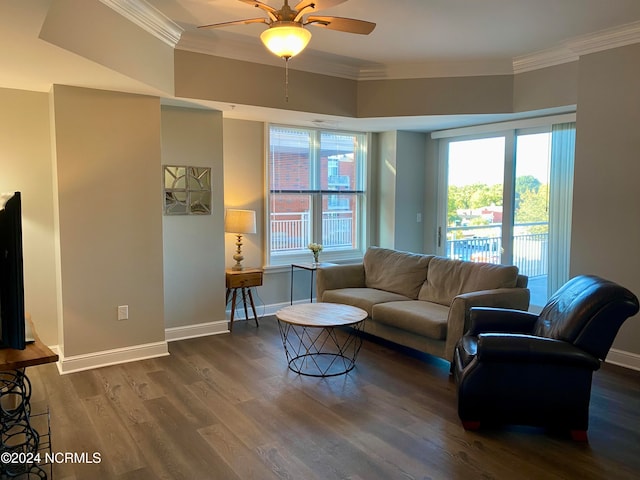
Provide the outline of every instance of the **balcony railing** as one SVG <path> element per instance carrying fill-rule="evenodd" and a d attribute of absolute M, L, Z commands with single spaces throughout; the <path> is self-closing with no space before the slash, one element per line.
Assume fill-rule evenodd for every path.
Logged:
<path fill-rule="evenodd" d="M 447 232 L 446 255 L 450 258 L 455 258 L 470 261 L 493 263 L 497 264 L 501 262 L 502 243 L 501 238 L 501 224 L 466 227 L 449 227 Z M 533 277 L 547 275 L 548 267 L 548 233 L 532 233 L 548 225 L 545 221 L 514 225 L 513 250 L 513 264 L 518 266 L 521 274 Z"/>
<path fill-rule="evenodd" d="M 470 261 L 485 262 L 497 264 L 501 262 L 502 241 L 500 236 L 502 225 L 495 225 L 449 228 L 445 254 L 449 257 Z M 514 226 L 513 253 L 513 263 L 519 267 L 520 273 L 532 277 L 548 275 L 548 233 L 532 233 L 548 224 L 544 222 L 533 222 Z M 311 226 L 308 212 L 271 213 L 271 251 L 276 254 L 306 249 L 311 240 Z M 343 211 L 339 213 L 324 213 L 322 220 L 322 244 L 327 248 L 353 248 L 353 211 Z"/>
<path fill-rule="evenodd" d="M 311 241 L 311 226 L 308 212 L 288 212 L 284 213 L 271 213 L 271 253 L 282 253 L 305 249 Z M 323 213 L 322 220 L 322 243 L 325 248 L 353 248 L 353 211 L 345 210 L 338 213 Z"/>

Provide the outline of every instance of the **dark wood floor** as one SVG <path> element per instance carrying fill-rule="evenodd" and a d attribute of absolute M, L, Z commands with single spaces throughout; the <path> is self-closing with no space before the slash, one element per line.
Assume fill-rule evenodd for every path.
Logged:
<path fill-rule="evenodd" d="M 234 333 L 170 343 L 171 356 L 60 376 L 54 365 L 34 367 L 28 371 L 33 384 L 33 411 L 50 406 L 53 452 L 100 452 L 101 463 L 57 464 L 54 468 L 55 479 L 358 479 L 637 479 L 640 469 L 640 373 L 608 365 L 595 373 L 588 444 L 576 443 L 564 436 L 522 426 L 465 433 L 457 417 L 455 386 L 448 374 L 448 364 L 426 356 L 422 358 L 366 340 L 354 370 L 345 376 L 322 379 L 298 376 L 287 369 L 276 323 L 267 316 L 257 329 L 253 323 L 236 322 Z"/>

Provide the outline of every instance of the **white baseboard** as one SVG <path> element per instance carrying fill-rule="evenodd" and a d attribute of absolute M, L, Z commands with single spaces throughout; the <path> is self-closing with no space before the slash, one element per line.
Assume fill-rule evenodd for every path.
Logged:
<path fill-rule="evenodd" d="M 60 375 L 112 365 L 169 355 L 167 341 L 158 342 L 127 347 L 66 357 L 59 354 L 60 358 L 57 364 Z"/>
<path fill-rule="evenodd" d="M 608 363 L 620 366 L 638 371 L 640 371 L 640 355 L 633 353 L 611 348 L 609 352 L 605 361 Z"/>
<path fill-rule="evenodd" d="M 167 328 L 165 330 L 165 338 L 167 342 L 212 335 L 224 333 L 228 333 L 228 323 L 225 319 L 221 321 L 209 322 L 191 325 Z"/>

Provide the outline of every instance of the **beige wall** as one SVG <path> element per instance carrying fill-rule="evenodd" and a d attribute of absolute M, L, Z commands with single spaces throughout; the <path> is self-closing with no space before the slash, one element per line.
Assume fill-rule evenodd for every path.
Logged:
<path fill-rule="evenodd" d="M 357 117 L 372 117 L 461 114 L 490 113 L 507 113 L 513 111 L 513 77 L 509 75 L 462 77 L 416 79 L 362 81 L 358 83 L 358 100 Z"/>
<path fill-rule="evenodd" d="M 391 131 L 378 134 L 378 150 L 376 171 L 378 175 L 373 186 L 376 190 L 376 209 L 378 213 L 377 220 L 378 220 L 377 245 L 386 248 L 395 248 L 395 242 L 396 220 L 395 216 L 397 179 L 396 180 L 397 160 L 397 131 Z"/>
<path fill-rule="evenodd" d="M 439 146 L 438 141 L 427 136 L 425 143 L 425 166 L 424 187 L 423 210 L 423 252 L 428 253 L 433 253 L 437 251 L 437 234 L 438 214 L 437 210 L 438 194 L 438 150 Z"/>
<path fill-rule="evenodd" d="M 594 273 L 619 282 L 640 296 L 640 256 L 637 251 L 640 244 L 640 189 L 638 185 L 640 174 L 640 44 L 581 57 L 579 69 L 576 150 L 570 274 Z M 624 323 L 614 343 L 615 348 L 640 355 L 640 315 Z"/>
<path fill-rule="evenodd" d="M 221 112 L 193 109 L 162 107 L 162 164 L 207 167 L 211 168 L 212 188 L 212 215 L 198 215 L 162 216 L 163 223 L 164 305 L 165 327 L 175 327 L 224 320 L 224 258 L 223 207 L 222 116 Z"/>
<path fill-rule="evenodd" d="M 356 115 L 357 85 L 355 81 L 289 69 L 288 100 L 285 94 L 285 77 L 284 60 L 282 67 L 270 66 L 179 50 L 175 51 L 175 93 L 178 97 L 202 99 L 299 111 L 319 113 L 351 117 Z"/>
<path fill-rule="evenodd" d="M 75 53 L 113 70 L 157 88 L 171 95 L 174 89 L 173 74 L 173 48 L 140 28 L 115 11 L 99 1 L 75 0 L 52 0 L 40 33 L 40 38 L 52 44 Z"/>
<path fill-rule="evenodd" d="M 377 149 L 373 156 L 376 160 L 376 209 L 378 230 L 377 235 L 379 246 L 422 253 L 424 245 L 424 224 L 417 221 L 417 214 L 423 215 L 425 189 L 426 141 L 427 135 L 422 133 L 399 131 L 379 133 Z"/>
<path fill-rule="evenodd" d="M 265 155 L 264 138 L 265 125 L 261 122 L 226 119 L 223 124 L 224 166 L 224 209 L 231 208 L 250 209 L 256 211 L 257 233 L 243 235 L 243 254 L 245 258 L 243 264 L 247 267 L 262 267 L 264 263 L 264 227 L 265 223 L 264 214 L 265 209 L 264 200 L 265 183 L 264 174 Z M 224 246 L 224 262 L 227 268 L 231 268 L 235 263 L 232 257 L 235 252 L 236 235 L 225 233 Z"/>
<path fill-rule="evenodd" d="M 64 356 L 67 357 L 137 345 L 164 341 L 161 192 L 160 177 L 160 107 L 158 98 L 54 85 L 53 93 L 56 169 L 54 176 L 57 183 L 59 212 L 62 318 Z M 118 305 L 129 305 L 129 320 L 117 321 Z"/>
<path fill-rule="evenodd" d="M 513 112 L 523 112 L 577 104 L 578 61 L 569 63 L 522 73 L 514 75 L 514 99 Z"/>
<path fill-rule="evenodd" d="M 426 139 L 427 135 L 423 133 L 399 131 L 397 135 L 398 144 L 397 148 L 396 177 L 397 183 L 395 205 L 395 247 L 401 250 L 416 252 L 422 252 L 424 240 L 424 229 L 422 221 L 423 211 L 423 200 L 425 193 L 424 176 L 425 178 Z M 419 213 L 421 219 L 419 223 L 417 218 Z"/>
<path fill-rule="evenodd" d="M 25 309 L 31 313 L 39 336 L 46 344 L 53 345 L 57 343 L 57 328 L 56 285 L 54 237 L 53 196 L 48 94 L 6 89 L 0 89 L 0 192 L 22 191 L 23 233 L 23 261 L 25 296 Z"/>

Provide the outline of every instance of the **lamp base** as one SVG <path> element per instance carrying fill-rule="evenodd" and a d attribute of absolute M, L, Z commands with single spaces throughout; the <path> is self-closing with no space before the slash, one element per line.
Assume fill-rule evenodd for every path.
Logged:
<path fill-rule="evenodd" d="M 241 263 L 244 258 L 241 251 L 242 243 L 242 234 L 236 234 L 237 238 L 236 245 L 236 252 L 233 256 L 233 258 L 237 263 L 231 267 L 233 271 L 240 271 L 244 269 Z"/>

